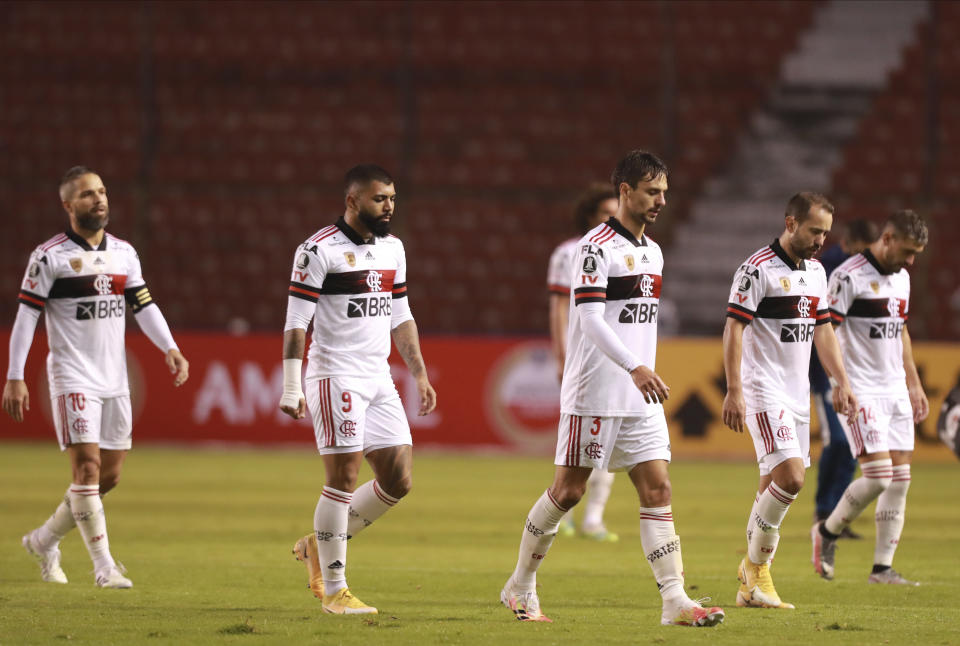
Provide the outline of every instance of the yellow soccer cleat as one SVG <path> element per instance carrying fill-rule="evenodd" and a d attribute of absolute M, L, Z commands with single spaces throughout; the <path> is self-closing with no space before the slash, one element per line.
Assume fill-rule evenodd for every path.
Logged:
<path fill-rule="evenodd" d="M 308 587 L 318 599 L 323 599 L 324 593 L 322 574 L 322 570 L 319 562 L 318 553 L 315 535 L 311 533 L 297 540 L 293 549 L 293 553 L 296 559 L 302 562 L 306 565 L 308 576 Z"/>
<path fill-rule="evenodd" d="M 322 607 L 325 612 L 332 614 L 378 614 L 378 610 L 365 604 L 352 594 L 348 588 L 343 588 L 331 595 L 325 595 L 322 600 Z"/>
<path fill-rule="evenodd" d="M 736 606 L 741 607 L 746 607 L 794 609 L 794 605 L 782 601 L 776 591 L 773 583 L 769 564 L 755 564 L 745 557 L 741 562 L 738 569 L 738 579 L 741 583 L 736 598 Z"/>

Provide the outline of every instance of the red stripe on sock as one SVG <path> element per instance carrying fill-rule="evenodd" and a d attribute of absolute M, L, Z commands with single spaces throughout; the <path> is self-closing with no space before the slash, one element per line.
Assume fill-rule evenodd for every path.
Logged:
<path fill-rule="evenodd" d="M 351 502 L 352 498 L 352 494 L 345 494 L 347 495 L 332 492 L 324 489 L 321 494 L 322 496 L 340 503 L 347 504 Z"/>
<path fill-rule="evenodd" d="M 560 511 L 564 513 L 569 510 L 561 506 L 552 495 L 549 489 L 546 492 L 548 498 L 555 507 Z"/>
<path fill-rule="evenodd" d="M 378 498 L 387 505 L 392 506 L 396 504 L 397 500 L 387 496 L 379 487 L 375 480 L 373 484 L 373 489 Z"/>

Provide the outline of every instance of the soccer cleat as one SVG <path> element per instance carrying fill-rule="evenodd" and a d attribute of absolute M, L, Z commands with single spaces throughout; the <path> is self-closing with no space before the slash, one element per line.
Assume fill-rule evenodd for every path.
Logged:
<path fill-rule="evenodd" d="M 45 552 L 41 550 L 35 542 L 35 537 L 36 529 L 22 537 L 22 545 L 27 552 L 36 559 L 41 568 L 41 576 L 43 581 L 48 582 L 64 584 L 69 583 L 66 576 L 60 565 L 61 554 L 58 546 Z"/>
<path fill-rule="evenodd" d="M 322 607 L 325 612 L 332 614 L 378 614 L 378 609 L 367 605 L 361 601 L 350 592 L 348 588 L 343 588 L 333 594 L 324 596 L 322 600 Z"/>
<path fill-rule="evenodd" d="M 890 584 L 897 585 L 920 586 L 919 582 L 909 580 L 905 578 L 893 569 L 889 568 L 879 573 L 871 573 L 868 579 L 868 583 L 873 584 Z"/>
<path fill-rule="evenodd" d="M 670 608 L 664 607 L 661 619 L 661 625 L 668 625 L 698 627 L 711 627 L 723 622 L 725 614 L 721 607 L 711 607 L 705 608 L 701 604 L 710 600 L 709 597 L 695 601 L 688 599 L 685 605 Z"/>
<path fill-rule="evenodd" d="M 501 592 L 500 597 L 501 602 L 514 613 L 517 620 L 521 621 L 552 622 L 552 620 L 545 616 L 541 611 L 538 597 L 535 591 L 519 593 L 515 592 L 512 588 L 512 577 L 504 587 Z"/>
<path fill-rule="evenodd" d="M 828 581 L 834 579 L 834 567 L 836 544 L 836 539 L 831 539 L 823 536 L 820 530 L 823 521 L 819 521 L 813 525 L 811 530 L 812 552 L 811 561 L 817 574 Z"/>
<path fill-rule="evenodd" d="M 122 564 L 116 563 L 115 565 L 96 573 L 95 580 L 97 587 L 117 589 L 126 589 L 134 587 L 132 581 L 124 576 L 126 571 Z"/>
<path fill-rule="evenodd" d="M 293 548 L 293 553 L 296 559 L 304 563 L 307 569 L 308 577 L 308 587 L 317 598 L 323 600 L 324 592 L 322 574 L 322 569 L 319 562 L 318 552 L 315 535 L 311 533 L 297 540 Z"/>
<path fill-rule="evenodd" d="M 741 562 L 738 569 L 738 578 L 741 583 L 736 598 L 736 606 L 741 607 L 748 607 L 794 609 L 794 605 L 782 601 L 775 589 L 770 572 L 769 564 L 755 564 L 744 558 Z"/>
<path fill-rule="evenodd" d="M 619 542 L 619 537 L 616 533 L 610 532 L 602 525 L 589 528 L 585 526 L 581 528 L 581 537 L 600 542 Z"/>
<path fill-rule="evenodd" d="M 563 518 L 558 527 L 558 535 L 562 537 L 573 537 L 576 533 L 576 529 L 574 521 L 569 518 Z"/>

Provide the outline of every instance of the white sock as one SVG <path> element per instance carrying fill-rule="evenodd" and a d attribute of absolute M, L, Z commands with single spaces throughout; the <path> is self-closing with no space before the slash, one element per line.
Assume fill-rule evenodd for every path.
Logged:
<path fill-rule="evenodd" d="M 892 482 L 880 495 L 877 502 L 875 518 L 876 528 L 876 540 L 874 564 L 878 565 L 891 566 L 905 522 L 905 509 L 907 492 L 909 488 L 911 477 L 909 464 L 903 464 L 892 467 Z"/>
<path fill-rule="evenodd" d="M 568 510 L 562 509 L 547 490 L 535 503 L 528 514 L 522 534 L 517 565 L 512 576 L 514 589 L 520 592 L 528 592 L 536 589 L 536 573 L 556 535 L 561 519 Z"/>
<path fill-rule="evenodd" d="M 315 510 L 314 525 L 318 549 L 318 558 L 321 565 L 325 595 L 331 595 L 343 588 L 347 587 L 345 575 L 346 564 L 348 512 L 352 498 L 352 494 L 324 486 Z"/>
<path fill-rule="evenodd" d="M 583 521 L 583 529 L 594 529 L 603 527 L 603 514 L 610 495 L 615 474 L 599 469 L 594 469 L 588 480 L 588 484 Z"/>
<path fill-rule="evenodd" d="M 861 465 L 862 476 L 853 481 L 847 488 L 836 506 L 824 523 L 825 529 L 832 534 L 838 534 L 850 523 L 876 498 L 890 485 L 893 475 L 892 462 L 889 458 L 868 462 Z"/>
<path fill-rule="evenodd" d="M 49 551 L 57 547 L 59 543 L 66 534 L 76 526 L 70 506 L 69 487 L 62 500 L 54 512 L 38 530 L 36 536 L 39 548 L 43 551 Z"/>
<path fill-rule="evenodd" d="M 748 517 L 748 522 L 746 528 L 746 534 L 747 542 L 749 543 L 753 531 L 754 523 L 754 516 L 756 512 L 756 507 L 759 500 L 760 493 L 758 491 L 755 495 L 755 499 Z"/>
<path fill-rule="evenodd" d="M 640 507 L 640 517 L 641 541 L 646 558 L 652 569 L 660 592 L 664 602 L 674 604 L 687 599 L 684 587 L 682 556 L 679 536 L 676 535 L 671 506 L 651 508 Z"/>
<path fill-rule="evenodd" d="M 754 506 L 751 518 L 751 530 L 748 539 L 748 559 L 754 564 L 765 564 L 770 562 L 774 557 L 780 536 L 779 529 L 785 517 L 791 503 L 797 498 L 797 494 L 790 494 L 771 481 L 766 490 L 760 494 Z"/>
<path fill-rule="evenodd" d="M 399 502 L 399 498 L 395 498 L 384 492 L 374 478 L 358 487 L 354 493 L 348 512 L 347 534 L 349 538 L 355 536 L 371 524 Z"/>
<path fill-rule="evenodd" d="M 77 527 L 83 539 L 84 543 L 93 562 L 95 574 L 116 565 L 110 553 L 106 527 L 104 508 L 99 493 L 99 485 L 87 485 L 73 484 L 68 490 L 70 508 Z"/>

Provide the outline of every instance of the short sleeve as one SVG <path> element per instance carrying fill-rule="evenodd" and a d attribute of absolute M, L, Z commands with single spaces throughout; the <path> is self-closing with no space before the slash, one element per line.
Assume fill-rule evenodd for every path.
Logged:
<path fill-rule="evenodd" d="M 38 247 L 31 255 L 23 278 L 18 296 L 18 302 L 26 306 L 39 311 L 43 311 L 50 291 L 56 278 L 54 269 L 51 265 L 51 259 Z"/>
<path fill-rule="evenodd" d="M 326 275 L 326 267 L 323 259 L 316 251 L 316 246 L 308 247 L 304 244 L 300 244 L 295 254 L 289 287 L 289 296 L 316 303 Z"/>
<path fill-rule="evenodd" d="M 827 292 L 827 299 L 829 306 L 829 312 L 832 323 L 837 326 L 843 323 L 856 295 L 856 290 L 852 277 L 844 271 L 835 270 L 829 279 Z"/>
<path fill-rule="evenodd" d="M 572 268 L 571 264 L 572 256 L 572 251 L 570 245 L 564 244 L 557 247 L 551 255 L 548 266 L 547 283 L 549 293 L 569 296 Z"/>
<path fill-rule="evenodd" d="M 610 261 L 609 257 L 600 246 L 590 243 L 585 243 L 579 246 L 574 256 L 574 266 L 571 272 L 575 304 L 579 305 L 596 302 L 605 303 Z"/>
<path fill-rule="evenodd" d="M 726 316 L 746 324 L 750 324 L 763 297 L 763 282 L 759 267 L 745 262 L 735 273 L 729 296 Z"/>

